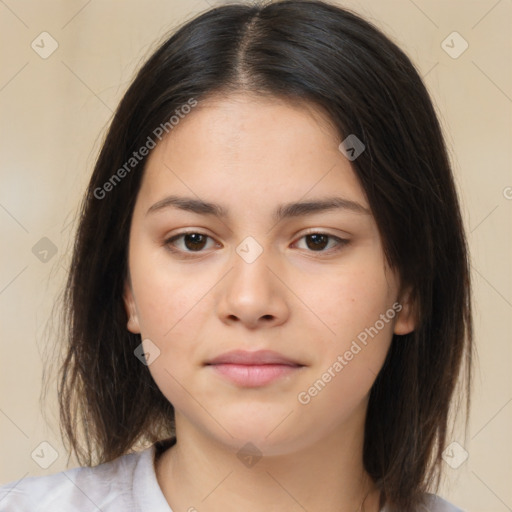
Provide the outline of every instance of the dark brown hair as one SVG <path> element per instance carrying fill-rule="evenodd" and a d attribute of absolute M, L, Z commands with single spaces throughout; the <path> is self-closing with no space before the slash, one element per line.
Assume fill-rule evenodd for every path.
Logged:
<path fill-rule="evenodd" d="M 105 194 L 98 192 L 156 130 L 192 98 L 198 101 L 213 93 L 243 91 L 312 104 L 325 111 L 343 139 L 354 133 L 367 148 L 352 164 L 377 222 L 387 260 L 398 272 L 403 286 L 410 287 L 418 319 L 417 328 L 410 335 L 394 336 L 388 356 L 372 388 L 365 427 L 364 465 L 391 506 L 411 511 L 424 491 L 436 489 L 448 425 L 448 416 L 462 370 L 466 368 L 468 407 L 472 330 L 467 248 L 455 187 L 442 132 L 426 88 L 408 57 L 374 26 L 349 11 L 324 2 L 287 0 L 261 6 L 231 5 L 211 9 L 184 25 L 162 44 L 143 66 L 121 101 L 104 142 L 83 203 L 65 295 L 67 343 L 58 386 L 63 435 L 83 465 L 109 461 L 130 451 L 139 441 L 152 442 L 174 435 L 174 409 L 155 384 L 148 370 L 133 354 L 142 339 L 126 330 L 127 318 L 122 299 L 127 270 L 127 252 L 131 217 L 143 174 L 145 157 Z"/>

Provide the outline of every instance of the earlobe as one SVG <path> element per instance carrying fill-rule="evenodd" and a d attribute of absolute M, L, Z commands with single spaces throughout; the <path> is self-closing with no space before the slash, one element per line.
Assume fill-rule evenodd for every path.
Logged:
<path fill-rule="evenodd" d="M 394 334 L 401 335 L 409 334 L 411 332 L 416 328 L 416 313 L 414 305 L 412 302 L 412 294 L 410 289 L 408 289 L 402 294 L 401 294 L 397 309 L 398 313 L 394 326 Z"/>
<path fill-rule="evenodd" d="M 132 290 L 130 284 L 126 281 L 123 297 L 126 312 L 128 320 L 127 321 L 127 329 L 131 332 L 135 334 L 141 334 L 138 317 Z"/>

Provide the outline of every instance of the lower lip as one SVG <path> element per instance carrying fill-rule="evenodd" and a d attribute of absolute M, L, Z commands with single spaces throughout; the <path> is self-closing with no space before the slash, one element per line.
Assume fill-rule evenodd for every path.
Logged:
<path fill-rule="evenodd" d="M 295 366 L 280 364 L 250 365 L 232 364 L 216 364 L 211 366 L 214 370 L 234 383 L 244 387 L 258 387 L 263 386 L 292 374 L 301 368 L 300 366 Z"/>

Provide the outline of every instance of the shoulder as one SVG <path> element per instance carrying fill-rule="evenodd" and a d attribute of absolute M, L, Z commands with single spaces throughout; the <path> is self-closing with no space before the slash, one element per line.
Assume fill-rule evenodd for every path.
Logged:
<path fill-rule="evenodd" d="M 419 508 L 418 512 L 464 512 L 460 509 L 446 501 L 438 496 L 431 494 L 426 494 L 424 498 L 424 502 Z"/>
<path fill-rule="evenodd" d="M 139 510 L 136 501 L 145 498 L 138 487 L 149 488 L 156 485 L 159 490 L 154 471 L 154 446 L 143 451 L 127 454 L 107 463 L 92 467 L 79 467 L 46 476 L 24 478 L 0 487 L 0 512 L 14 511 L 21 512 L 48 512 L 58 510 L 70 510 L 84 512 L 103 510 L 103 512 L 132 511 Z"/>
<path fill-rule="evenodd" d="M 414 512 L 465 512 L 460 509 L 446 501 L 438 496 L 431 494 L 424 494 L 422 503 L 418 507 L 414 509 Z M 390 509 L 386 506 L 380 512 L 389 512 Z"/>

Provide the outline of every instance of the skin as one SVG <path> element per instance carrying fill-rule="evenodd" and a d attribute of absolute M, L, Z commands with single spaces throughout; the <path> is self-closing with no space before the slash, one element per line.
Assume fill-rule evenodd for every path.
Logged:
<path fill-rule="evenodd" d="M 150 153 L 132 219 L 129 248 L 129 273 L 124 296 L 129 329 L 161 351 L 149 368 L 157 385 L 176 410 L 177 443 L 157 460 L 156 473 L 161 490 L 174 511 L 197 510 L 201 512 L 222 510 L 355 512 L 373 485 L 362 465 L 364 423 L 370 389 L 384 361 L 393 335 L 413 331 L 413 316 L 396 274 L 387 266 L 375 220 L 349 160 L 339 150 L 340 138 L 323 113 L 314 107 L 241 93 L 205 99 Z M 259 388 L 240 387 L 215 373 L 204 362 L 233 349 L 254 350 L 271 349 L 304 365 L 284 378 Z M 306 391 L 351 345 L 352 341 L 397 302 L 403 307 L 306 406 L 297 400 L 299 392 Z M 369 212 L 338 209 L 273 222 L 272 213 L 278 204 L 317 199 L 336 195 L 360 204 Z M 169 207 L 147 213 L 150 207 L 171 194 L 219 203 L 229 210 L 230 216 L 222 219 Z M 248 235 L 255 239 L 263 252 L 250 264 L 237 253 L 236 249 Z M 236 453 L 250 441 L 263 457 L 249 467 L 242 463 Z M 348 240 L 343 246 L 331 237 L 318 249 L 307 235 L 312 231 Z M 166 246 L 168 239 L 187 230 L 208 235 L 199 243 L 181 238 Z M 365 502 L 365 512 L 378 510 L 378 492 L 371 492 Z"/>

